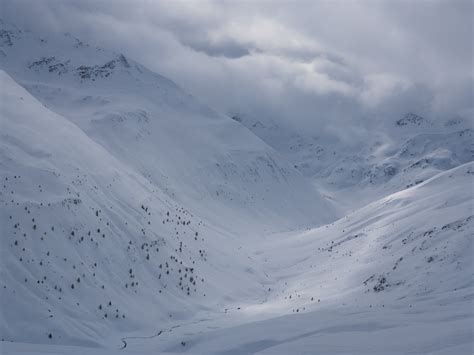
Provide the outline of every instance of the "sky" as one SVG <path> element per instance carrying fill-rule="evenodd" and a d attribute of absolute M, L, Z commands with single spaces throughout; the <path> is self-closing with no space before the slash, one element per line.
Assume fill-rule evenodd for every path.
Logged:
<path fill-rule="evenodd" d="M 459 116 L 472 117 L 474 113 L 473 104 L 473 1 L 450 0 L 412 1 L 208 1 L 82 0 L 78 1 L 20 0 L 1 0 L 1 17 L 22 27 L 45 32 L 69 32 L 85 41 L 120 52 L 171 79 L 202 101 L 222 112 L 232 115 L 236 114 L 262 120 L 269 119 L 283 125 L 315 130 L 319 127 L 368 127 L 398 118 L 408 112 L 414 112 L 434 120 Z"/>

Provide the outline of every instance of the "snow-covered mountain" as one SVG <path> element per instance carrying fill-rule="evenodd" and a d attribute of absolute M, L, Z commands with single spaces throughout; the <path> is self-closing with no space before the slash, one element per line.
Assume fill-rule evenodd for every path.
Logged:
<path fill-rule="evenodd" d="M 49 335 L 58 343 L 90 345 L 100 343 L 113 331 L 131 330 L 148 325 L 186 317 L 200 308 L 219 303 L 222 297 L 263 290 L 257 278 L 263 278 L 250 261 L 242 263 L 247 258 L 228 232 L 208 225 L 200 218 L 171 199 L 143 176 L 121 162 L 64 117 L 50 111 L 1 71 L 2 91 L 1 175 L 2 185 L 1 195 L 2 304 L 1 331 L 3 339 L 39 343 L 50 342 Z M 255 286 L 245 291 L 237 287 L 242 281 Z"/>
<path fill-rule="evenodd" d="M 316 136 L 293 132 L 264 118 L 228 117 L 206 106 L 173 83 L 122 54 L 91 46 L 70 35 L 37 34 L 1 21 L 0 42 L 0 347 L 1 353 L 118 353 L 188 352 L 197 354 L 298 353 L 371 353 L 467 353 L 472 352 L 473 296 L 474 177 L 472 126 L 461 119 L 434 122 L 410 113 L 362 141 L 353 140 L 349 145 L 327 133 Z"/>
<path fill-rule="evenodd" d="M 313 179 L 319 187 L 326 189 L 326 194 L 335 199 L 342 212 L 357 208 L 386 195 L 418 184 L 439 173 L 474 160 L 473 126 L 471 121 L 460 118 L 434 122 L 412 113 L 408 113 L 403 117 L 380 127 L 375 127 L 369 136 L 359 139 L 342 139 L 336 135 L 325 132 L 321 135 L 296 132 L 280 126 L 268 119 L 263 121 L 244 115 L 232 117 L 246 126 L 289 160 L 304 175 Z"/>
<path fill-rule="evenodd" d="M 2 339 L 30 342 L 52 342 L 76 344 L 100 344 L 112 331 L 137 329 L 153 323 L 188 317 L 199 309 L 245 294 L 264 293 L 262 275 L 248 259 L 234 231 L 250 237 L 268 228 L 289 229 L 297 226 L 320 224 L 333 218 L 330 206 L 306 180 L 274 151 L 244 127 L 202 105 L 171 82 L 121 55 L 89 46 L 69 35 L 46 39 L 3 23 L 1 62 L 1 165 L 2 297 Z M 241 288 L 242 281 L 250 287 Z"/>
<path fill-rule="evenodd" d="M 8 74 L 51 110 L 67 118 L 119 160 L 134 169 L 171 197 L 190 208 L 199 208 L 201 214 L 219 224 L 223 213 L 256 221 L 263 229 L 276 224 L 283 228 L 327 222 L 334 217 L 330 207 L 297 171 L 275 151 L 241 125 L 201 104 L 169 80 L 152 72 L 125 56 L 86 44 L 68 34 L 46 38 L 3 23 L 1 65 Z M 245 226 L 230 218 L 221 226 L 227 229 L 242 230 Z"/>

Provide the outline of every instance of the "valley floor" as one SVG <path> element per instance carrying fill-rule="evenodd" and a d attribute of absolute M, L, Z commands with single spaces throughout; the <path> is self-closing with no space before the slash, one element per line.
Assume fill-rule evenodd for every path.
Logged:
<path fill-rule="evenodd" d="M 349 306 L 337 309 L 324 309 L 304 314 L 281 316 L 258 321 L 260 315 L 253 315 L 254 307 L 240 309 L 245 315 L 206 315 L 190 323 L 180 324 L 165 330 L 160 336 L 139 335 L 135 338 L 127 338 L 127 348 L 120 350 L 120 345 L 106 349 L 87 348 L 30 344 L 6 343 L 2 344 L 2 354 L 119 354 L 154 354 L 158 353 L 231 354 L 380 354 L 420 353 L 441 354 L 472 354 L 472 316 L 459 311 L 458 307 L 445 306 L 442 312 L 431 313 L 433 304 L 425 304 L 409 310 L 389 309 L 379 309 L 363 310 Z"/>

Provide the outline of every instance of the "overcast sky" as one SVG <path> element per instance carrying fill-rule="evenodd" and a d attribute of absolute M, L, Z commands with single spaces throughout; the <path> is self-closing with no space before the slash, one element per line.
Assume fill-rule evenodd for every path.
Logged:
<path fill-rule="evenodd" d="M 176 82 L 186 90 L 223 112 L 247 114 L 257 117 L 268 117 L 294 125 L 302 123 L 329 123 L 362 122 L 368 124 L 383 117 L 396 117 L 410 110 L 433 118 L 459 115 L 473 115 L 473 1 L 266 1 L 259 2 L 249 1 L 141 1 L 137 0 L 81 1 L 1 0 L 2 17 L 24 27 L 46 31 L 69 32 L 86 41 L 121 52 Z"/>

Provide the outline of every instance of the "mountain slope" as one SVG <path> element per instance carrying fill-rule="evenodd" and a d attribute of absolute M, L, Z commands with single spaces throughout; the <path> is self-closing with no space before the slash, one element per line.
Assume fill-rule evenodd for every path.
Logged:
<path fill-rule="evenodd" d="M 271 148 L 241 125 L 201 104 L 169 80 L 152 72 L 122 55 L 88 45 L 69 35 L 44 38 L 3 23 L 3 36 L 9 38 L 2 48 L 1 66 L 19 83 L 51 110 L 60 114 L 78 126 L 93 140 L 101 145 L 113 156 L 141 174 L 176 201 L 199 210 L 202 215 L 225 228 L 246 234 L 260 230 L 284 229 L 325 223 L 336 217 L 329 203 L 322 198 L 313 186 Z M 252 230 L 247 230 L 246 225 L 239 221 L 243 218 L 251 222 Z"/>
<path fill-rule="evenodd" d="M 2 184 L 0 199 L 2 205 L 0 212 L 2 262 L 1 273 L 1 339 L 26 342 L 89 345 L 101 343 L 111 334 L 187 318 L 199 310 L 243 294 L 261 294 L 263 289 L 258 281 L 262 276 L 252 265 L 245 254 L 227 232 L 217 229 L 170 199 L 142 176 L 120 162 L 68 120 L 48 110 L 1 71 L 1 102 L 0 177 Z M 250 289 L 240 289 L 237 285 L 242 281 Z"/>

